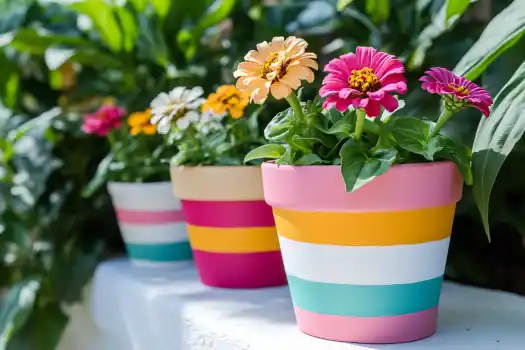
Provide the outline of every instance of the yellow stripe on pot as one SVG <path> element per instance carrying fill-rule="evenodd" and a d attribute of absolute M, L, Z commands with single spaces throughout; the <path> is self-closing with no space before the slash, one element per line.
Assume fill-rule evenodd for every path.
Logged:
<path fill-rule="evenodd" d="M 188 232 L 191 244 L 193 249 L 210 252 L 235 253 L 267 252 L 279 250 L 279 242 L 275 227 L 245 227 L 227 228 L 205 227 L 188 225 Z"/>
<path fill-rule="evenodd" d="M 443 239 L 450 236 L 452 227 L 455 207 L 455 203 L 449 205 L 423 209 L 406 211 L 372 212 L 302 212 L 275 208 L 273 209 L 276 225 L 279 235 L 292 240 L 311 243 L 350 246 L 382 246 L 408 244 L 416 244 Z"/>

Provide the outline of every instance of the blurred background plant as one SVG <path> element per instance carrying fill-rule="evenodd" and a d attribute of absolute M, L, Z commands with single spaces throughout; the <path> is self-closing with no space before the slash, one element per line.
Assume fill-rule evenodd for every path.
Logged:
<path fill-rule="evenodd" d="M 414 116 L 438 116 L 439 100 L 425 97 L 416 81 L 429 66 L 444 66 L 475 80 L 496 96 L 525 59 L 525 1 L 521 0 L 268 0 L 0 0 L 0 297 L 0 349 L 54 349 L 67 323 L 64 305 L 79 300 L 83 286 L 88 282 L 99 259 L 124 252 L 106 192 L 102 188 L 87 200 L 80 195 L 109 149 L 105 139 L 84 135 L 80 130 L 83 114 L 92 112 L 110 97 L 129 112 L 142 111 L 159 92 L 168 91 L 176 85 L 201 85 L 209 92 L 218 85 L 233 83 L 232 72 L 243 54 L 259 42 L 280 35 L 297 35 L 311 43 L 309 50 L 319 54 L 321 67 L 331 58 L 353 50 L 358 45 L 371 45 L 401 57 L 408 69 L 409 89 L 402 114 Z M 519 142 L 504 164 L 492 193 L 491 212 L 492 245 L 487 242 L 471 190 L 466 190 L 456 218 L 447 276 L 458 281 L 525 294 L 525 208 L 521 205 L 525 197 L 525 184 L 522 180 L 523 132 L 524 74 L 521 68 L 496 103 L 493 122 L 484 123 L 476 144 L 491 141 L 498 156 L 489 172 L 487 186 L 475 189 L 478 198 L 485 196 L 498 169 L 515 142 Z M 480 117 L 472 108 L 453 119 L 447 129 L 449 134 L 472 145 Z M 261 112 L 262 126 L 280 107 L 277 101 Z M 316 82 L 303 92 L 312 95 L 321 82 L 322 73 L 318 73 Z"/>

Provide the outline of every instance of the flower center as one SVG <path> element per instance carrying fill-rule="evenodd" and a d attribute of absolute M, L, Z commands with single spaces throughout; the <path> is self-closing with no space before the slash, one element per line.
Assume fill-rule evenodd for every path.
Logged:
<path fill-rule="evenodd" d="M 350 76 L 348 80 L 349 87 L 357 90 L 363 93 L 378 91 L 381 87 L 381 83 L 377 77 L 374 73 L 374 69 L 367 67 L 357 70 L 352 70 Z"/>
<path fill-rule="evenodd" d="M 467 87 L 453 83 L 449 83 L 448 86 L 448 88 L 452 89 L 457 93 L 462 96 L 469 96 L 469 90 Z"/>
<path fill-rule="evenodd" d="M 267 78 L 266 77 L 267 74 L 272 72 L 272 70 L 271 65 L 277 61 L 279 55 L 277 52 L 273 52 L 269 54 L 269 55 L 263 66 L 260 68 L 259 73 L 259 77 L 263 78 Z"/>
<path fill-rule="evenodd" d="M 221 103 L 225 105 L 235 106 L 236 105 L 240 103 L 240 99 L 238 95 L 236 93 L 232 93 L 232 94 L 227 95 L 221 99 Z"/>

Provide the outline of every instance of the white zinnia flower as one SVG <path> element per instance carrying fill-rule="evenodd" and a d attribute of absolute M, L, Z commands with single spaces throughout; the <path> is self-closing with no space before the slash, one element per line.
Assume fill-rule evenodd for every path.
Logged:
<path fill-rule="evenodd" d="M 204 99 L 200 98 L 203 94 L 203 87 L 194 87 L 190 89 L 181 86 L 173 89 L 169 94 L 163 92 L 153 99 L 150 105 L 152 114 L 151 123 L 157 125 L 157 132 L 160 134 L 166 134 L 169 132 L 172 120 L 176 118 L 176 124 L 178 128 L 182 130 L 186 129 L 189 125 L 198 121 L 200 117 L 200 113 L 196 111 L 203 103 Z"/>

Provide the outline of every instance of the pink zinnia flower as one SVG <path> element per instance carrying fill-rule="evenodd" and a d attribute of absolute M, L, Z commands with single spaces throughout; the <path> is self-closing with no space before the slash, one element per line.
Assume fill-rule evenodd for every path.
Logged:
<path fill-rule="evenodd" d="M 91 114 L 86 114 L 84 117 L 84 121 L 82 127 L 83 131 L 88 134 L 96 134 L 100 136 L 105 136 L 112 130 L 118 127 L 122 124 L 122 118 L 125 113 L 124 109 L 120 107 L 111 105 L 102 105 L 95 113 Z"/>
<path fill-rule="evenodd" d="M 392 113 L 398 106 L 398 101 L 391 93 L 397 92 L 403 94 L 407 91 L 406 80 L 404 76 L 405 71 L 402 62 L 393 56 L 370 47 L 357 47 L 356 53 L 349 53 L 332 60 L 325 66 L 324 71 L 329 73 L 323 81 L 320 91 L 320 97 L 327 97 L 323 104 L 324 108 L 329 109 L 335 106 L 338 111 L 344 112 L 351 106 L 357 109 L 364 109 L 368 116 L 375 117 L 381 113 L 381 106 Z"/>
<path fill-rule="evenodd" d="M 487 117 L 491 114 L 489 107 L 494 103 L 487 91 L 474 83 L 462 77 L 456 75 L 452 72 L 444 68 L 435 67 L 430 70 L 425 72 L 426 76 L 420 78 L 422 88 L 430 93 L 441 95 L 445 101 L 446 108 L 453 111 L 457 111 L 462 108 L 472 106 L 478 109 Z"/>

